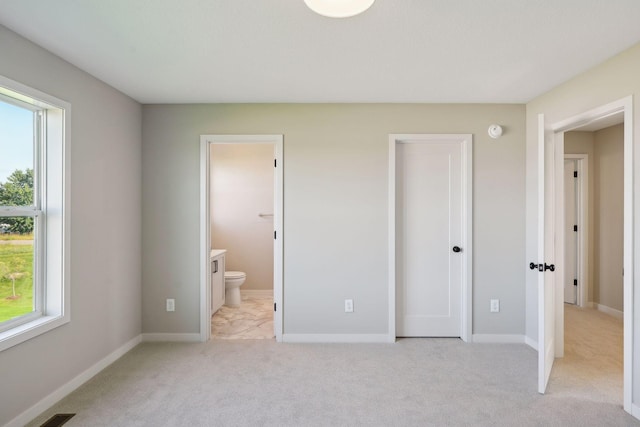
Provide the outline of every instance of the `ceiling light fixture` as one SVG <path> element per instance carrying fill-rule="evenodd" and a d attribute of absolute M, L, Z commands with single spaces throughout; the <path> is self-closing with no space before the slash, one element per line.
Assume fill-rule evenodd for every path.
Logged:
<path fill-rule="evenodd" d="M 351 17 L 362 13 L 371 7 L 375 0 L 304 0 L 305 4 L 312 10 L 317 13 L 324 16 L 334 18 L 342 18 Z"/>

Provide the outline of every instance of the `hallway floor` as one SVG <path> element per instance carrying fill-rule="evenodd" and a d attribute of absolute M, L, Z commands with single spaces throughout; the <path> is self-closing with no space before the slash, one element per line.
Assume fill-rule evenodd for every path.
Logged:
<path fill-rule="evenodd" d="M 243 296 L 241 305 L 238 307 L 231 307 L 223 306 L 216 312 L 212 318 L 212 339 L 274 339 L 273 309 L 273 297 L 251 296 Z"/>
<path fill-rule="evenodd" d="M 597 401 L 616 404 L 622 406 L 623 402 L 623 320 L 593 309 L 585 309 L 565 303 L 565 356 L 561 358 L 556 358 L 549 383 L 548 393 L 560 396 L 580 398 L 598 396 Z"/>

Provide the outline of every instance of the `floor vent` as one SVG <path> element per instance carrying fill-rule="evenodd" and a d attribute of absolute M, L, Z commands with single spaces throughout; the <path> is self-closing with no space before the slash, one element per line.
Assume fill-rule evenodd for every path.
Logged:
<path fill-rule="evenodd" d="M 63 425 L 73 417 L 76 415 L 74 414 L 56 414 L 43 424 L 42 423 L 41 427 L 59 427 Z"/>

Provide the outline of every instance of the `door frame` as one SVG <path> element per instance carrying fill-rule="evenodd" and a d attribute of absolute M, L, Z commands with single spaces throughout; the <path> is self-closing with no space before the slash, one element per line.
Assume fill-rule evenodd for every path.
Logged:
<path fill-rule="evenodd" d="M 273 218 L 274 232 L 274 282 L 273 287 L 274 309 L 274 331 L 277 343 L 282 341 L 283 325 L 283 264 L 284 260 L 283 243 L 283 190 L 284 186 L 283 135 L 201 135 L 200 140 L 200 281 L 200 341 L 205 342 L 209 340 L 211 335 L 211 279 L 210 262 L 211 240 L 210 207 L 210 165 L 211 144 L 240 144 L 244 143 L 261 144 L 272 144 L 274 148 L 274 214 Z"/>
<path fill-rule="evenodd" d="M 576 168 L 578 173 L 577 182 L 578 211 L 577 212 L 578 237 L 577 258 L 578 263 L 577 274 L 578 286 L 577 305 L 580 307 L 586 307 L 588 303 L 588 289 L 587 284 L 589 280 L 589 261 L 588 257 L 590 240 L 589 229 L 589 171 L 588 154 L 568 154 L 564 153 L 564 159 L 576 160 Z"/>
<path fill-rule="evenodd" d="M 388 283 L 389 319 L 388 342 L 395 342 L 396 338 L 396 201 L 396 148 L 398 144 L 407 143 L 426 143 L 446 141 L 460 143 L 462 148 L 461 164 L 462 180 L 462 240 L 460 244 L 464 249 L 461 253 L 463 257 L 462 266 L 461 319 L 461 339 L 466 342 L 471 342 L 472 338 L 472 258 L 473 251 L 472 236 L 472 188 L 473 177 L 472 164 L 472 146 L 473 138 L 472 134 L 389 134 L 389 179 L 388 196 L 389 200 L 388 245 Z"/>
<path fill-rule="evenodd" d="M 627 97 L 553 123 L 539 126 L 538 132 L 548 132 L 552 135 L 555 158 L 553 168 L 555 201 L 564 200 L 564 180 L 558 178 L 563 176 L 564 141 L 564 133 L 576 129 L 600 119 L 621 113 L 624 117 L 624 215 L 623 223 L 624 231 L 623 267 L 625 273 L 623 279 L 624 294 L 623 337 L 623 376 L 624 380 L 623 403 L 624 410 L 631 414 L 632 406 L 634 307 L 634 272 L 633 268 L 634 252 L 633 217 L 634 213 L 633 198 L 633 166 L 633 96 Z M 539 352 L 544 350 L 544 346 L 540 342 L 540 337 L 546 321 L 555 322 L 555 357 L 562 357 L 564 350 L 564 304 L 557 301 L 563 289 L 556 286 L 554 319 L 544 319 L 544 310 L 538 310 L 543 319 L 539 319 Z M 561 224 L 564 219 L 564 203 L 555 203 L 554 223 Z M 558 233 L 555 240 L 556 252 L 564 255 L 564 233 Z M 538 170 L 544 173 L 546 160 L 539 158 Z M 563 270 L 561 264 L 557 264 L 556 274 L 563 275 Z M 543 201 L 552 195 L 542 195 Z M 542 139 L 538 138 L 539 145 Z"/>

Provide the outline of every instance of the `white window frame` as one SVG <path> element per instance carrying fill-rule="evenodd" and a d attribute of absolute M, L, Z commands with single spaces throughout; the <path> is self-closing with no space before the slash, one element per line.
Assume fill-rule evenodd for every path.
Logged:
<path fill-rule="evenodd" d="M 34 286 L 35 312 L 3 323 L 0 332 L 0 352 L 65 324 L 70 321 L 70 236 L 69 218 L 70 204 L 70 161 L 69 138 L 71 107 L 69 103 L 0 75 L 0 95 L 5 102 L 11 102 L 22 107 L 37 111 L 41 122 L 36 125 L 36 131 L 40 132 L 39 143 L 35 145 L 34 178 L 34 197 L 39 194 L 40 200 L 34 200 L 34 206 L 3 209 L 4 213 L 13 213 L 17 216 L 32 216 L 37 218 L 34 234 Z"/>

